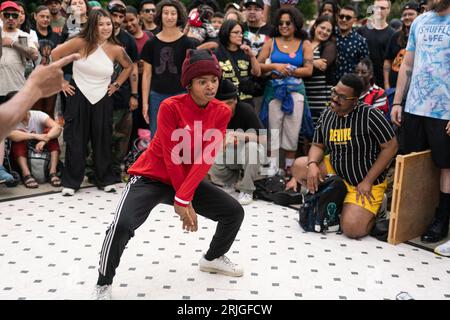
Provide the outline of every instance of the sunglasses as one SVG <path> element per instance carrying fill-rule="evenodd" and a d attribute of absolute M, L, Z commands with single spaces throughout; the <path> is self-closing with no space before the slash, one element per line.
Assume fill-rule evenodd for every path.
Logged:
<path fill-rule="evenodd" d="M 349 21 L 353 19 L 353 16 L 341 14 L 341 15 L 338 16 L 340 20 Z"/>
<path fill-rule="evenodd" d="M 281 26 L 286 25 L 287 27 L 291 26 L 292 22 L 291 24 L 291 21 L 280 21 L 278 24 L 278 26 Z"/>
<path fill-rule="evenodd" d="M 3 15 L 6 19 L 12 18 L 13 19 L 18 19 L 19 15 L 18 13 L 14 13 L 4 12 Z"/>
<path fill-rule="evenodd" d="M 142 10 L 143 12 L 148 14 L 149 13 L 154 13 L 157 11 L 154 9 L 144 9 Z"/>
<path fill-rule="evenodd" d="M 348 97 L 344 95 L 340 94 L 337 94 L 336 91 L 335 87 L 332 87 L 331 90 L 331 97 L 336 97 L 341 101 L 345 101 L 352 100 L 356 98 L 358 97 Z"/>

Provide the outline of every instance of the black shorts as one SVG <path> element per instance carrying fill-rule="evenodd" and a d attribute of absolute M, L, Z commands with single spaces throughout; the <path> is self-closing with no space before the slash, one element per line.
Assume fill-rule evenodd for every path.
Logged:
<path fill-rule="evenodd" d="M 433 161 L 438 168 L 443 169 L 450 168 L 450 136 L 446 134 L 446 127 L 449 121 L 447 120 L 436 119 L 412 114 L 404 112 L 402 116 L 402 124 L 399 131 L 399 153 L 406 154 L 413 152 L 418 152 L 431 149 L 432 157 Z"/>

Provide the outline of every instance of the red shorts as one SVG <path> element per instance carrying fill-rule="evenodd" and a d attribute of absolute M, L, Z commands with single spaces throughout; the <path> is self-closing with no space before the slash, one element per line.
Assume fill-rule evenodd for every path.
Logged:
<path fill-rule="evenodd" d="M 11 150 L 13 159 L 15 160 L 19 157 L 27 157 L 27 149 L 28 141 L 22 141 L 20 142 L 12 142 Z M 57 139 L 53 139 L 49 141 L 45 147 L 47 150 L 51 152 L 56 151 L 60 152 L 60 147 Z"/>

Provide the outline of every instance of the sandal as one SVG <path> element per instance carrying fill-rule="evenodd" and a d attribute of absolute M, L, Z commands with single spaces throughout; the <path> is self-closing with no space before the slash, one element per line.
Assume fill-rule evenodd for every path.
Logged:
<path fill-rule="evenodd" d="M 35 189 L 39 187 L 39 186 L 37 182 L 32 175 L 26 175 L 28 176 L 24 176 L 23 179 L 24 186 L 27 188 Z"/>
<path fill-rule="evenodd" d="M 51 186 L 56 187 L 60 187 L 61 185 L 61 180 L 58 176 L 57 173 L 50 173 L 49 176 Z"/>

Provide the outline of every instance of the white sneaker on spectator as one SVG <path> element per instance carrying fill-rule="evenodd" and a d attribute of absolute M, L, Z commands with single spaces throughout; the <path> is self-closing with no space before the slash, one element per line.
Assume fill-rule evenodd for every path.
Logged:
<path fill-rule="evenodd" d="M 69 188 L 63 188 L 61 192 L 63 196 L 73 196 L 75 193 L 75 189 Z"/>
<path fill-rule="evenodd" d="M 253 195 L 245 192 L 240 192 L 238 198 L 238 202 L 242 205 L 247 205 L 251 203 L 252 203 L 253 199 Z"/>
<path fill-rule="evenodd" d="M 116 192 L 116 187 L 113 183 L 112 185 L 105 186 L 103 189 L 104 191 L 108 193 L 112 192 Z"/>
<path fill-rule="evenodd" d="M 278 166 L 278 162 L 277 158 L 268 158 L 267 161 L 267 163 L 263 164 L 260 168 L 260 175 L 270 177 L 275 175 L 279 173 L 280 169 Z"/>
<path fill-rule="evenodd" d="M 214 272 L 226 275 L 235 277 L 239 277 L 243 275 L 244 271 L 239 265 L 235 264 L 229 260 L 229 258 L 224 255 L 211 261 L 206 260 L 204 254 L 199 262 L 199 267 L 201 271 L 208 272 Z"/>
<path fill-rule="evenodd" d="M 436 247 L 434 250 L 435 253 L 446 257 L 450 257 L 450 240 L 448 240 L 448 241 Z"/>
<path fill-rule="evenodd" d="M 102 286 L 96 285 L 92 294 L 92 300 L 111 300 L 112 298 L 112 285 L 106 285 Z"/>

